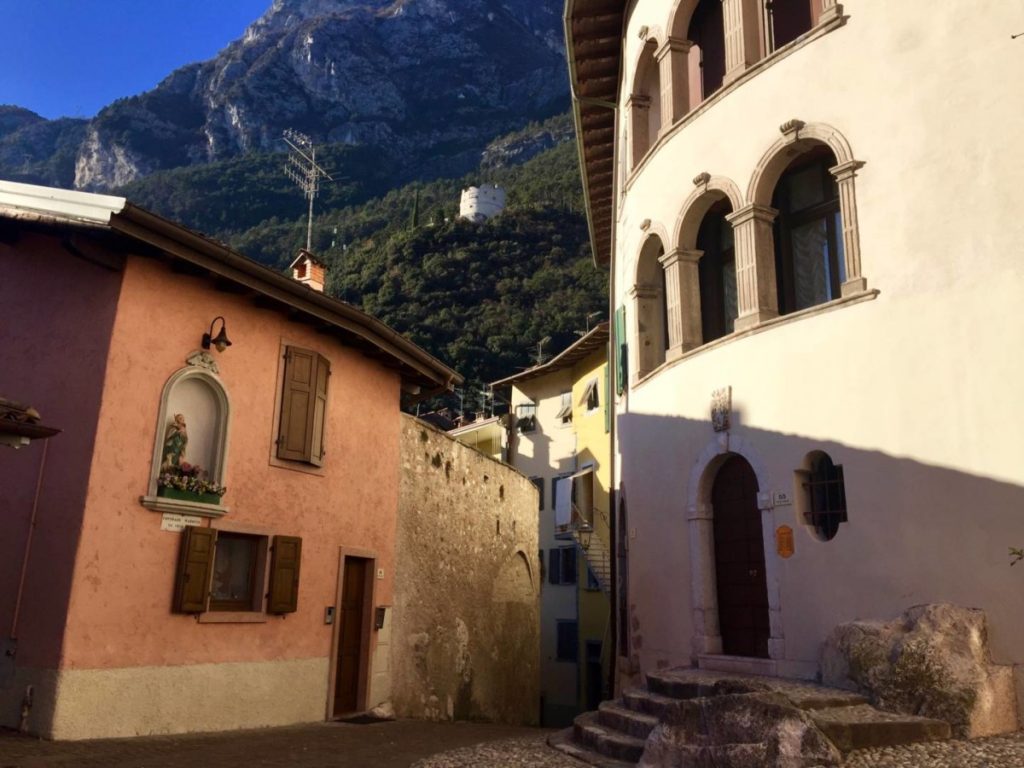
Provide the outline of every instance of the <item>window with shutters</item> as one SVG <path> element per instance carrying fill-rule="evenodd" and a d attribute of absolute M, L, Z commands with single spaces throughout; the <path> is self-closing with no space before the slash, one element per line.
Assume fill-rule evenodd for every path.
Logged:
<path fill-rule="evenodd" d="M 295 346 L 285 346 L 283 355 L 277 435 L 275 446 L 275 459 L 322 467 L 326 457 L 325 432 L 330 365 L 328 360 L 314 351 Z"/>
<path fill-rule="evenodd" d="M 251 621 L 268 614 L 285 614 L 297 611 L 302 539 L 296 537 L 260 535 L 213 528 L 187 526 L 183 532 L 173 600 L 173 611 L 180 613 L 199 614 L 212 617 L 229 615 L 228 620 Z"/>
<path fill-rule="evenodd" d="M 575 585 L 577 581 L 577 563 L 575 546 L 556 547 L 549 551 L 549 566 L 548 573 L 549 583 L 553 585 Z"/>

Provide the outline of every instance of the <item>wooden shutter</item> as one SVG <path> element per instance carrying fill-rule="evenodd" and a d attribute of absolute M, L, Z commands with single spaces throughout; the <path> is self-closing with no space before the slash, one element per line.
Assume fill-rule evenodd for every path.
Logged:
<path fill-rule="evenodd" d="M 188 526 L 183 531 L 179 561 L 175 581 L 173 611 L 181 613 L 203 613 L 207 608 L 209 586 L 215 551 L 216 529 Z"/>
<path fill-rule="evenodd" d="M 555 585 L 560 584 L 561 568 L 561 550 L 558 548 L 552 548 L 549 552 L 549 583 Z"/>
<path fill-rule="evenodd" d="M 613 347 L 615 351 L 616 379 L 616 393 L 621 396 L 625 390 L 628 372 L 628 350 L 626 330 L 626 308 L 623 306 L 616 309 L 614 321 L 614 332 Z"/>
<path fill-rule="evenodd" d="M 325 453 L 324 442 L 324 427 L 326 418 L 327 396 L 327 390 L 330 373 L 330 365 L 326 358 L 317 355 L 316 375 L 314 381 L 313 402 L 312 407 L 310 432 L 311 436 L 311 444 L 309 462 L 317 466 L 322 466 Z"/>
<path fill-rule="evenodd" d="M 321 466 L 324 454 L 323 440 L 327 398 L 327 383 L 330 373 L 329 363 L 326 359 L 310 350 L 290 346 L 286 348 L 284 380 L 282 389 L 281 410 L 277 448 L 277 457 L 281 459 L 306 462 Z"/>
<path fill-rule="evenodd" d="M 268 613 L 277 614 L 291 613 L 297 611 L 297 604 L 300 570 L 302 539 L 297 537 L 283 536 L 273 536 L 269 588 Z"/>
<path fill-rule="evenodd" d="M 610 384 L 611 370 L 611 366 L 606 363 L 604 371 L 604 429 L 605 433 L 610 433 L 611 421 L 611 408 L 610 404 L 611 398 L 611 389 Z"/>

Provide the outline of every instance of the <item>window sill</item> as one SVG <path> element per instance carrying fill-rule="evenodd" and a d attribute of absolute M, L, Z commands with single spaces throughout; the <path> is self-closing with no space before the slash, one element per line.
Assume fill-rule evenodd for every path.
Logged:
<path fill-rule="evenodd" d="M 183 514 L 211 518 L 221 518 L 231 510 L 226 506 L 166 498 L 166 497 L 146 495 L 139 498 L 141 505 L 154 512 Z"/>
<path fill-rule="evenodd" d="M 663 126 L 657 138 L 637 164 L 630 170 L 622 190 L 623 194 L 629 190 L 635 181 L 663 145 L 700 116 L 761 72 L 821 37 L 846 24 L 847 16 L 837 16 L 820 23 L 815 27 L 789 43 L 754 63 L 733 81 L 726 84 L 670 126 Z"/>
<path fill-rule="evenodd" d="M 836 310 L 845 306 L 873 300 L 881 293 L 878 289 L 872 289 L 839 298 L 829 302 L 791 313 L 766 320 L 758 324 L 723 337 L 673 357 L 652 370 L 634 379 L 632 383 L 634 389 L 655 378 L 665 371 L 694 357 L 751 336 L 756 335 L 779 326 L 788 324 Z"/>
<path fill-rule="evenodd" d="M 269 615 L 260 611 L 208 611 L 197 615 L 197 622 L 201 624 L 242 624 L 267 623 L 269 620 Z"/>
<path fill-rule="evenodd" d="M 322 477 L 326 475 L 325 467 L 299 461 L 293 461 L 281 459 L 275 455 L 271 455 L 269 462 L 269 466 L 303 473 Z"/>

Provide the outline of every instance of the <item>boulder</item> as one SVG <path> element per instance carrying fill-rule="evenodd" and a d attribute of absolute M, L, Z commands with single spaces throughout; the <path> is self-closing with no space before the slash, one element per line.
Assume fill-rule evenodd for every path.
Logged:
<path fill-rule="evenodd" d="M 822 660 L 822 682 L 827 685 L 863 693 L 878 709 L 945 720 L 951 725 L 955 737 L 970 738 L 1014 731 L 1018 728 L 1013 667 L 993 665 L 990 658 L 985 615 L 982 611 L 945 604 L 914 606 L 895 621 L 855 621 L 836 627 L 825 642 Z"/>
<path fill-rule="evenodd" d="M 842 761 L 840 753 L 805 712 L 794 706 L 782 694 L 767 692 L 728 694 L 680 701 L 672 713 L 668 713 L 647 739 L 640 768 L 802 768 L 839 766 Z"/>

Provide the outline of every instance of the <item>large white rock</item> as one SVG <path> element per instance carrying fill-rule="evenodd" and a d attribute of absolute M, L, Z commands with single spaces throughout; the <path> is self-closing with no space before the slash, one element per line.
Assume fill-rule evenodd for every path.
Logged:
<path fill-rule="evenodd" d="M 895 621 L 855 621 L 836 627 L 825 642 L 822 660 L 822 682 L 826 685 L 854 690 L 866 695 L 880 709 L 940 719 L 950 723 L 954 736 L 971 738 L 1015 731 L 1018 726 L 1013 667 L 992 664 L 988 645 L 986 619 L 983 611 L 946 604 L 930 604 L 911 608 Z"/>

